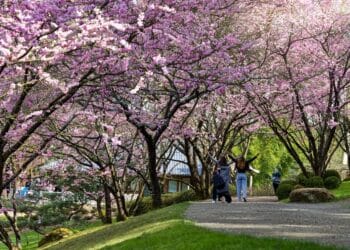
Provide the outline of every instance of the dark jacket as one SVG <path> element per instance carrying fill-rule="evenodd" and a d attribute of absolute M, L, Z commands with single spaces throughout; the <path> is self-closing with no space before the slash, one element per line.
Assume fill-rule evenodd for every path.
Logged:
<path fill-rule="evenodd" d="M 231 178 L 231 168 L 228 166 L 221 166 L 220 169 L 219 173 L 223 178 L 225 182 L 225 187 L 221 189 L 218 189 L 217 192 L 220 193 L 229 192 L 229 185 Z"/>
<path fill-rule="evenodd" d="M 255 160 L 258 156 L 257 154 L 255 157 L 254 155 L 254 157 L 250 159 L 245 161 L 245 167 L 244 169 L 240 169 L 236 167 L 237 172 L 240 173 L 245 173 L 246 171 L 250 171 L 250 163 Z M 229 156 L 232 161 L 236 163 L 237 163 L 237 159 L 231 156 Z"/>
<path fill-rule="evenodd" d="M 219 161 L 214 158 L 211 155 L 210 157 L 216 164 L 218 168 L 219 173 L 223 178 L 225 182 L 225 187 L 221 189 L 217 189 L 218 194 L 219 193 L 222 193 L 229 192 L 229 184 L 231 181 L 231 170 L 230 166 L 233 162 L 228 163 L 228 165 L 226 166 L 220 165 Z"/>

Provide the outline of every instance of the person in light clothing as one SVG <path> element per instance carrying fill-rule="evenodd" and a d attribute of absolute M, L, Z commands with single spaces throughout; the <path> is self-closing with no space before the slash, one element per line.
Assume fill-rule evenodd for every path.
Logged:
<path fill-rule="evenodd" d="M 260 171 L 253 168 L 250 164 L 253 161 L 259 156 L 257 154 L 256 156 L 248 160 L 247 160 L 242 156 L 235 158 L 232 156 L 229 157 L 235 162 L 236 178 L 236 185 L 237 197 L 238 201 L 242 201 L 247 202 L 247 177 L 246 172 L 249 171 L 257 173 L 260 173 Z"/>

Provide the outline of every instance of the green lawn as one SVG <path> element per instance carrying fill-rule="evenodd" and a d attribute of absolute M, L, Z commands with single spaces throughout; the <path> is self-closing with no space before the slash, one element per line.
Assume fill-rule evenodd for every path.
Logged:
<path fill-rule="evenodd" d="M 350 198 L 350 181 L 344 181 L 339 188 L 335 189 L 336 190 L 331 190 L 332 194 L 338 199 L 343 199 Z"/>
<path fill-rule="evenodd" d="M 339 249 L 334 247 L 327 247 L 307 242 L 266 238 L 257 238 L 246 236 L 228 234 L 210 231 L 196 226 L 191 222 L 183 219 L 183 214 L 189 204 L 185 203 L 176 205 L 147 213 L 147 214 L 132 218 L 124 222 L 111 225 L 98 227 L 84 231 L 68 239 L 63 240 L 55 245 L 49 246 L 43 249 L 77 250 L 80 249 L 169 249 L 237 249 L 274 249 L 301 249 L 305 250 L 314 249 Z"/>
<path fill-rule="evenodd" d="M 77 233 L 73 236 L 54 245 L 46 247 L 45 249 L 62 249 L 66 250 L 91 249 L 198 249 L 335 249 L 337 248 L 319 246 L 311 243 L 263 238 L 255 238 L 247 236 L 239 236 L 209 231 L 205 229 L 197 227 L 192 223 L 183 219 L 183 214 L 189 203 L 184 203 L 165 208 L 136 217 L 130 218 L 125 222 L 102 226 L 100 222 L 88 223 L 72 226 Z M 42 237 L 35 232 L 30 231 L 22 233 L 22 243 L 23 249 L 28 250 L 37 249 L 37 243 Z M 350 198 L 350 180 L 342 183 L 338 189 L 330 191 L 335 195 L 337 199 L 343 199 Z M 0 250 L 6 249 L 4 245 L 0 244 Z"/>

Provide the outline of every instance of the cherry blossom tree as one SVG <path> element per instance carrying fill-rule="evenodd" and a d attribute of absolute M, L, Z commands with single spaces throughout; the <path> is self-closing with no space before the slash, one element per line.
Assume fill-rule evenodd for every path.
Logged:
<path fill-rule="evenodd" d="M 40 1 L 22 2 L 5 1 L 0 9 L 0 67 L 1 81 L 0 86 L 1 90 L 0 103 L 0 192 L 7 188 L 42 152 L 53 137 L 52 135 L 42 139 L 35 137 L 36 133 L 58 109 L 67 104 L 92 75 L 93 67 L 90 63 L 92 59 L 87 52 L 79 49 L 83 44 L 77 44 L 71 41 L 65 32 L 71 28 L 71 32 L 81 29 L 74 24 L 73 20 L 82 18 L 83 14 L 78 9 L 58 1 L 53 1 L 46 3 Z M 9 221 L 16 236 L 16 243 L 12 242 L 4 228 L 0 226 L 1 241 L 10 249 L 21 248 L 20 236 L 15 224 L 15 219 L 11 217 L 4 207 L 0 205 L 2 211 Z M 11 172 L 5 173 L 12 158 L 16 160 L 16 168 Z M 67 121 L 71 119 L 68 114 Z M 29 142 L 35 140 L 35 144 Z"/>
<path fill-rule="evenodd" d="M 248 97 L 266 123 L 275 133 L 300 167 L 303 173 L 307 176 L 307 168 L 305 161 L 309 164 L 316 175 L 323 175 L 338 144 L 333 142 L 341 111 L 349 100 L 344 98 L 349 86 L 349 61 L 350 55 L 349 44 L 348 15 L 336 2 L 330 1 L 321 2 L 296 0 L 287 2 L 271 1 L 252 9 L 249 16 L 255 18 L 245 18 L 246 34 L 255 32 L 255 43 L 251 50 L 255 52 L 256 67 L 250 83 L 244 85 Z"/>
<path fill-rule="evenodd" d="M 109 112 L 92 107 L 92 110 L 86 109 L 75 114 L 79 117 L 69 125 L 64 132 L 58 134 L 55 138 L 56 143 L 52 149 L 57 157 L 62 158 L 68 158 L 74 161 L 77 166 L 83 166 L 94 173 L 91 175 L 99 176 L 99 180 L 101 180 L 105 189 L 105 194 L 106 204 L 111 204 L 109 197 L 110 192 L 113 196 L 118 209 L 118 220 L 125 220 L 129 213 L 126 207 L 125 192 L 129 189 L 132 182 L 136 187 L 143 187 L 143 184 L 149 185 L 146 171 L 142 169 L 146 164 L 145 160 L 140 159 L 140 152 L 142 155 L 143 140 L 140 140 L 136 129 L 126 122 L 125 117 L 121 114 L 113 112 Z M 143 180 L 142 184 L 137 184 L 138 180 Z M 137 193 L 141 195 L 142 191 Z"/>
<path fill-rule="evenodd" d="M 232 154 L 232 150 L 234 146 L 241 145 L 245 138 L 247 138 L 245 130 L 253 129 L 253 125 L 257 122 L 257 117 L 250 106 L 248 101 L 238 88 L 227 88 L 225 89 L 219 89 L 214 93 L 199 101 L 195 110 L 193 110 L 192 114 L 185 123 L 183 119 L 174 120 L 170 134 L 177 139 L 175 146 L 186 156 L 191 175 L 190 180 L 191 186 L 196 192 L 199 197 L 208 198 L 212 171 L 214 163 L 210 157 L 218 158 L 222 155 Z M 200 174 L 198 168 L 199 164 L 203 168 Z"/>
<path fill-rule="evenodd" d="M 181 107 L 198 99 L 210 92 L 227 84 L 232 84 L 241 79 L 247 69 L 239 63 L 242 51 L 238 51 L 242 44 L 231 34 L 222 34 L 221 27 L 224 16 L 236 11 L 235 1 L 218 1 L 214 2 L 200 1 L 196 2 L 188 1 L 168 1 L 166 6 L 160 3 L 147 5 L 143 2 L 137 2 L 136 6 L 130 11 L 134 14 L 134 22 L 133 29 L 126 28 L 124 32 L 125 36 L 123 43 L 126 49 L 125 55 L 121 61 L 127 70 L 121 75 L 110 77 L 106 76 L 103 80 L 105 88 L 101 89 L 101 94 L 107 98 L 110 102 L 116 104 L 125 115 L 128 121 L 137 128 L 146 141 L 148 152 L 148 169 L 152 188 L 153 206 L 158 208 L 161 204 L 161 192 L 157 170 L 157 145 L 162 135 L 167 129 L 172 119 Z M 237 57 L 234 64 L 232 58 L 233 54 Z"/>

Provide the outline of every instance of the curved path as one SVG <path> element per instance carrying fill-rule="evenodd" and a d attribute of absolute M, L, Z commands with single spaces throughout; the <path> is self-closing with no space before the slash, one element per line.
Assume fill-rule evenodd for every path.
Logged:
<path fill-rule="evenodd" d="M 202 202 L 193 202 L 186 212 L 186 218 L 194 221 L 197 225 L 212 229 L 226 232 L 241 233 L 256 236 L 268 236 L 281 238 L 300 239 L 314 241 L 318 243 L 337 245 L 350 249 L 350 199 L 338 202 L 312 204 L 296 203 L 279 203 L 275 197 L 251 197 L 247 203 L 235 202 L 228 204 L 219 202 L 214 204 L 210 200 Z"/>

